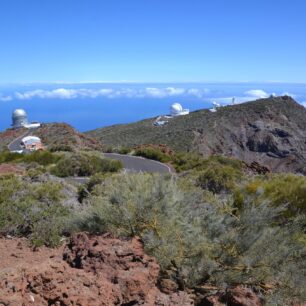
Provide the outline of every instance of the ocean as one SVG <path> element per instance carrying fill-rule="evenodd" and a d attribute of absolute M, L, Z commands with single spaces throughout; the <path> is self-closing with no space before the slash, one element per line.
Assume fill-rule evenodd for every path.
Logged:
<path fill-rule="evenodd" d="M 0 131 L 4 130 L 11 126 L 11 115 L 14 109 L 19 108 L 25 109 L 30 121 L 49 122 L 65 122 L 72 125 L 80 131 L 86 131 L 101 127 L 117 124 L 128 123 L 160 115 L 168 114 L 171 104 L 177 102 L 191 111 L 206 108 L 211 108 L 214 101 L 222 105 L 231 104 L 234 96 L 236 104 L 269 96 L 272 94 L 279 95 L 290 95 L 300 103 L 306 106 L 306 84 L 266 83 L 247 83 L 170 83 L 166 84 L 148 83 L 71 83 L 0 85 Z"/>

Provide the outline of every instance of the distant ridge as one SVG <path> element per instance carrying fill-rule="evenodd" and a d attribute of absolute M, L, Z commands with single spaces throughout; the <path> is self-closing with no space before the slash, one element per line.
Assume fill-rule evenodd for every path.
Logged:
<path fill-rule="evenodd" d="M 117 125 L 101 128 L 86 133 L 99 141 L 105 146 L 120 147 L 132 147 L 142 144 L 164 144 L 177 151 L 191 151 L 198 152 L 205 156 L 217 154 L 238 158 L 248 163 L 255 161 L 268 167 L 274 171 L 289 171 L 306 174 L 306 109 L 288 96 L 284 96 L 258 100 L 237 105 L 233 105 L 219 108 L 216 113 L 212 113 L 207 110 L 201 110 L 193 112 L 188 115 L 171 119 L 167 125 L 157 127 L 153 126 L 154 118 L 140 121 L 133 124 Z"/>

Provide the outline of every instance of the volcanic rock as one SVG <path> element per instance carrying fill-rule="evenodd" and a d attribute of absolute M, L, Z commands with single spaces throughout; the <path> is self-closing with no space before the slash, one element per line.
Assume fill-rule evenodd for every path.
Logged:
<path fill-rule="evenodd" d="M 140 240 L 136 238 L 129 240 L 121 240 L 104 236 L 89 237 L 85 234 L 80 234 L 71 238 L 67 244 L 57 249 L 41 248 L 35 251 L 30 248 L 26 239 L 0 239 L 0 305 L 18 306 L 22 305 L 27 306 L 33 305 L 46 306 L 74 306 L 149 305 L 169 306 L 174 305 L 186 306 L 195 304 L 186 292 L 178 291 L 167 294 L 161 292 L 156 285 L 158 280 L 159 272 L 159 266 L 155 259 L 145 254 Z"/>

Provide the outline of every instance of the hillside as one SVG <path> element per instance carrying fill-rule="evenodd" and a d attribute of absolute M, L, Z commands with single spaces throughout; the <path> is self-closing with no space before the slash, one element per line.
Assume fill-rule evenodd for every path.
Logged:
<path fill-rule="evenodd" d="M 73 150 L 86 149 L 97 150 L 101 149 L 101 144 L 96 140 L 75 130 L 74 128 L 67 124 L 63 123 L 50 123 L 48 124 L 44 124 L 40 127 L 32 131 L 31 134 L 40 137 L 44 145 L 51 149 L 69 149 Z M 29 130 L 23 128 L 15 130 L 13 129 L 8 129 L 0 134 L 0 149 L 4 149 L 15 139 L 29 132 Z"/>
<path fill-rule="evenodd" d="M 177 151 L 191 151 L 198 152 L 205 156 L 217 154 L 238 158 L 248 163 L 255 161 L 268 167 L 274 171 L 291 171 L 306 174 L 306 109 L 287 96 L 259 100 L 242 104 L 222 107 L 215 113 L 204 110 L 195 111 L 188 115 L 171 119 L 167 125 L 159 127 L 153 126 L 154 118 L 125 125 L 116 125 L 91 131 L 86 134 L 102 142 L 104 146 L 121 147 L 132 147 L 142 144 L 164 144 Z"/>

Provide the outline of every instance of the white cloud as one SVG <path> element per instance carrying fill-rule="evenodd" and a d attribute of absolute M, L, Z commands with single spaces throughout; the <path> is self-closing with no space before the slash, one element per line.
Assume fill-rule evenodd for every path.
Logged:
<path fill-rule="evenodd" d="M 180 95 L 185 94 L 186 90 L 182 88 L 166 87 L 168 88 L 153 88 L 149 87 L 145 89 L 144 94 L 145 96 L 149 96 L 158 98 L 162 98 L 167 97 L 176 96 Z"/>
<path fill-rule="evenodd" d="M 265 98 L 269 97 L 269 94 L 263 90 L 259 89 L 255 89 L 257 90 L 250 90 L 245 92 L 244 94 L 249 96 L 253 98 Z"/>
<path fill-rule="evenodd" d="M 194 96 L 198 98 L 202 98 L 210 92 L 210 90 L 205 88 L 204 89 L 192 88 L 190 89 L 188 89 L 187 92 L 189 95 Z"/>
<path fill-rule="evenodd" d="M 24 92 L 23 93 L 17 92 L 14 95 L 15 98 L 21 100 L 27 100 L 35 98 L 46 99 L 73 99 L 85 97 L 92 98 L 96 98 L 102 96 L 106 96 L 111 97 L 114 93 L 113 89 L 99 89 L 95 90 L 89 89 L 71 89 L 60 88 L 52 90 L 36 90 Z"/>
<path fill-rule="evenodd" d="M 110 88 L 94 89 L 83 88 L 81 89 L 75 89 L 59 88 L 51 90 L 46 90 L 38 89 L 29 91 L 21 92 L 16 92 L 10 95 L 5 97 L 0 95 L 0 101 L 5 99 L 8 101 L 9 99 L 28 100 L 37 98 L 44 99 L 65 99 L 88 98 L 96 98 L 100 97 L 115 98 L 121 97 L 128 98 L 147 98 L 145 97 L 163 98 L 179 96 L 193 96 L 198 98 L 202 98 L 208 91 L 207 89 L 190 89 L 171 87 L 160 88 L 154 87 L 148 87 L 146 88 L 135 89 L 133 88 L 126 88 L 114 89 Z"/>
<path fill-rule="evenodd" d="M 42 98 L 40 99 L 50 98 L 71 99 L 77 97 L 77 91 L 72 89 L 68 89 L 61 88 L 49 91 L 45 90 L 38 90 L 28 91 L 23 93 L 17 92 L 15 94 L 15 98 L 22 100 L 28 100 L 34 98 Z"/>
<path fill-rule="evenodd" d="M 304 106 L 306 109 L 306 101 L 302 102 L 300 104 Z"/>

